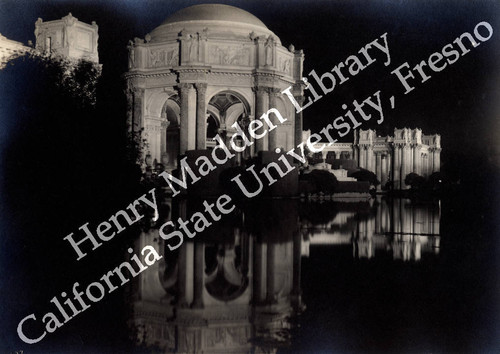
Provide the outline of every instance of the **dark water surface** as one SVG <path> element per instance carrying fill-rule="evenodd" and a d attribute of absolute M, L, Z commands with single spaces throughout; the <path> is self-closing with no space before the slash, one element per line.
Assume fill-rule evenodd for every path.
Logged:
<path fill-rule="evenodd" d="M 244 205 L 174 251 L 169 251 L 153 229 L 130 238 L 136 253 L 149 243 L 164 253 L 164 259 L 137 276 L 131 285 L 118 290 L 73 319 L 25 352 L 285 352 L 454 352 L 485 351 L 495 347 L 495 324 L 497 312 L 495 286 L 495 247 L 493 226 L 479 201 L 475 205 L 460 196 L 428 202 L 378 198 L 363 202 L 269 200 Z M 84 287 L 121 262 L 128 246 L 121 246 L 100 255 L 93 267 L 70 270 L 61 269 L 49 280 L 30 279 L 26 286 L 29 291 L 9 301 L 15 310 L 10 309 L 4 336 L 12 349 L 18 320 L 34 311 L 40 316 L 51 309 L 49 299 L 64 290 L 69 292 L 74 281 L 79 281 Z M 168 202 L 169 218 L 186 217 L 201 208 L 201 201 Z M 29 261 L 34 270 L 33 277 L 40 273 L 41 259 Z M 22 287 L 12 279 L 9 295 Z M 85 279 L 84 272 L 93 274 Z"/>

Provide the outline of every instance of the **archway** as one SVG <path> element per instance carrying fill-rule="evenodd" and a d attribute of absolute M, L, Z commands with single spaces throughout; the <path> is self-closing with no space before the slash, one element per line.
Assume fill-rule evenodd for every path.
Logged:
<path fill-rule="evenodd" d="M 212 140 L 218 132 L 223 139 L 229 139 L 237 130 L 231 127 L 237 121 L 243 129 L 246 131 L 249 121 L 250 106 L 246 99 L 239 93 L 227 90 L 216 93 L 209 101 L 207 109 L 207 147 L 209 148 L 215 146 L 215 142 Z"/>
<path fill-rule="evenodd" d="M 248 259 L 246 253 L 243 249 L 242 245 L 215 244 L 213 245 L 207 245 L 205 249 L 205 270 L 206 276 L 205 287 L 208 293 L 217 300 L 226 302 L 238 298 L 246 289 L 249 283 L 248 272 Z"/>
<path fill-rule="evenodd" d="M 180 149 L 180 126 L 179 121 L 180 109 L 179 98 L 177 94 L 168 98 L 164 104 L 161 112 L 161 116 L 164 120 L 162 126 L 162 137 L 161 148 L 162 154 L 161 161 L 165 169 L 169 170 L 177 168 L 177 159 Z"/>

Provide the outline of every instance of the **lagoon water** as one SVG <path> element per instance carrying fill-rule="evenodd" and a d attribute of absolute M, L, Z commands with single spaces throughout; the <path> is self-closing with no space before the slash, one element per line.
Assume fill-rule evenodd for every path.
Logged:
<path fill-rule="evenodd" d="M 186 243 L 166 261 L 161 283 L 155 277 L 147 277 L 143 288 L 132 293 L 131 327 L 138 347 L 170 352 L 347 352 L 371 351 L 422 352 L 460 351 L 486 346 L 490 328 L 483 311 L 488 294 L 479 282 L 481 269 L 482 245 L 469 234 L 470 227 L 465 227 L 455 218 L 453 201 L 416 202 L 405 199 L 384 199 L 379 197 L 368 202 L 352 202 L 273 200 L 243 205 L 230 217 L 223 219 L 194 241 Z M 198 202 L 186 201 L 178 205 L 172 204 L 172 216 L 189 214 L 197 209 Z M 167 294 L 153 305 L 150 301 L 161 284 Z"/>
<path fill-rule="evenodd" d="M 238 205 L 237 209 L 174 251 L 169 251 L 155 229 L 119 239 L 110 246 L 94 252 L 86 263 L 77 264 L 73 269 L 56 271 L 38 266 L 62 255 L 39 240 L 33 241 L 42 257 L 24 258 L 23 274 L 11 272 L 11 290 L 19 295 L 11 298 L 13 313 L 4 323 L 6 338 L 14 337 L 18 320 L 34 311 L 38 316 L 50 310 L 49 300 L 59 291 L 70 290 L 73 283 L 88 284 L 122 262 L 130 240 L 138 251 L 146 244 L 153 244 L 165 258 L 138 276 L 127 286 L 116 290 L 31 348 L 41 352 L 203 352 L 226 353 L 249 352 L 307 353 L 328 352 L 462 352 L 490 350 L 495 344 L 495 322 L 498 309 L 495 304 L 496 248 L 494 224 L 486 211 L 487 202 L 458 194 L 441 200 L 421 202 L 404 199 L 377 198 L 364 202 L 302 201 L 296 199 L 266 200 Z M 170 201 L 165 206 L 173 220 L 191 214 L 203 206 L 200 200 Z M 28 282 L 13 281 L 23 277 L 30 268 L 32 275 Z M 68 263 L 75 263 L 70 252 Z"/>

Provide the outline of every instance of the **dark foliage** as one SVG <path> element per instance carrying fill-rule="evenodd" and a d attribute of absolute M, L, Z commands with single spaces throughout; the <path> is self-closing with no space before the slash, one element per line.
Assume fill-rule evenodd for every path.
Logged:
<path fill-rule="evenodd" d="M 338 185 L 338 181 L 336 177 L 331 173 L 327 171 L 321 170 L 314 170 L 307 174 L 303 175 L 300 179 L 307 181 L 310 187 L 310 193 L 317 193 L 321 192 L 325 193 L 330 194 L 334 193 Z"/>
<path fill-rule="evenodd" d="M 357 171 L 348 174 L 349 177 L 353 177 L 362 182 L 363 181 L 369 182 L 371 185 L 376 186 L 380 184 L 380 181 L 379 181 L 374 173 L 368 170 L 362 168 Z"/>
<path fill-rule="evenodd" d="M 132 227 L 94 251 L 88 246 L 88 256 L 76 262 L 77 255 L 68 242 L 62 239 L 69 234 L 82 232 L 77 229 L 88 221 L 91 229 L 130 203 L 143 193 L 139 185 L 140 173 L 134 161 L 129 161 L 126 154 L 125 101 L 121 90 L 115 90 L 121 78 L 104 75 L 98 79 L 100 70 L 91 63 L 80 62 L 73 66 L 64 61 L 37 57 L 24 57 L 16 60 L 0 72 L 0 93 L 5 104 L 0 107 L 3 124 L 1 166 L 2 211 L 1 215 L 2 247 L 1 268 L 9 275 L 3 284 L 11 294 L 25 294 L 9 299 L 12 310 L 2 320 L 4 325 L 15 331 L 15 323 L 39 306 L 41 311 L 47 311 L 48 300 L 60 291 L 66 291 L 76 280 L 82 284 L 99 278 L 105 270 L 114 267 L 121 261 L 135 233 Z M 114 325 L 104 320 L 100 330 L 112 329 Z M 85 327 L 85 319 L 76 322 Z M 48 339 L 40 348 L 51 343 Z"/>
<path fill-rule="evenodd" d="M 406 186 L 411 186 L 412 189 L 416 190 L 420 189 L 424 187 L 426 182 L 425 178 L 421 176 L 416 173 L 412 172 L 406 176 L 404 181 Z"/>

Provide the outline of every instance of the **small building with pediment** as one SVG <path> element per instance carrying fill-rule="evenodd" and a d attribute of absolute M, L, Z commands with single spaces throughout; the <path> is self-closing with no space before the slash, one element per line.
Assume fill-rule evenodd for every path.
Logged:
<path fill-rule="evenodd" d="M 35 22 L 35 49 L 40 52 L 52 55 L 57 55 L 72 60 L 84 59 L 95 63 L 99 63 L 98 50 L 98 25 L 93 20 L 90 25 L 80 21 L 70 13 L 68 15 L 58 20 L 44 21 L 40 18 Z"/>

